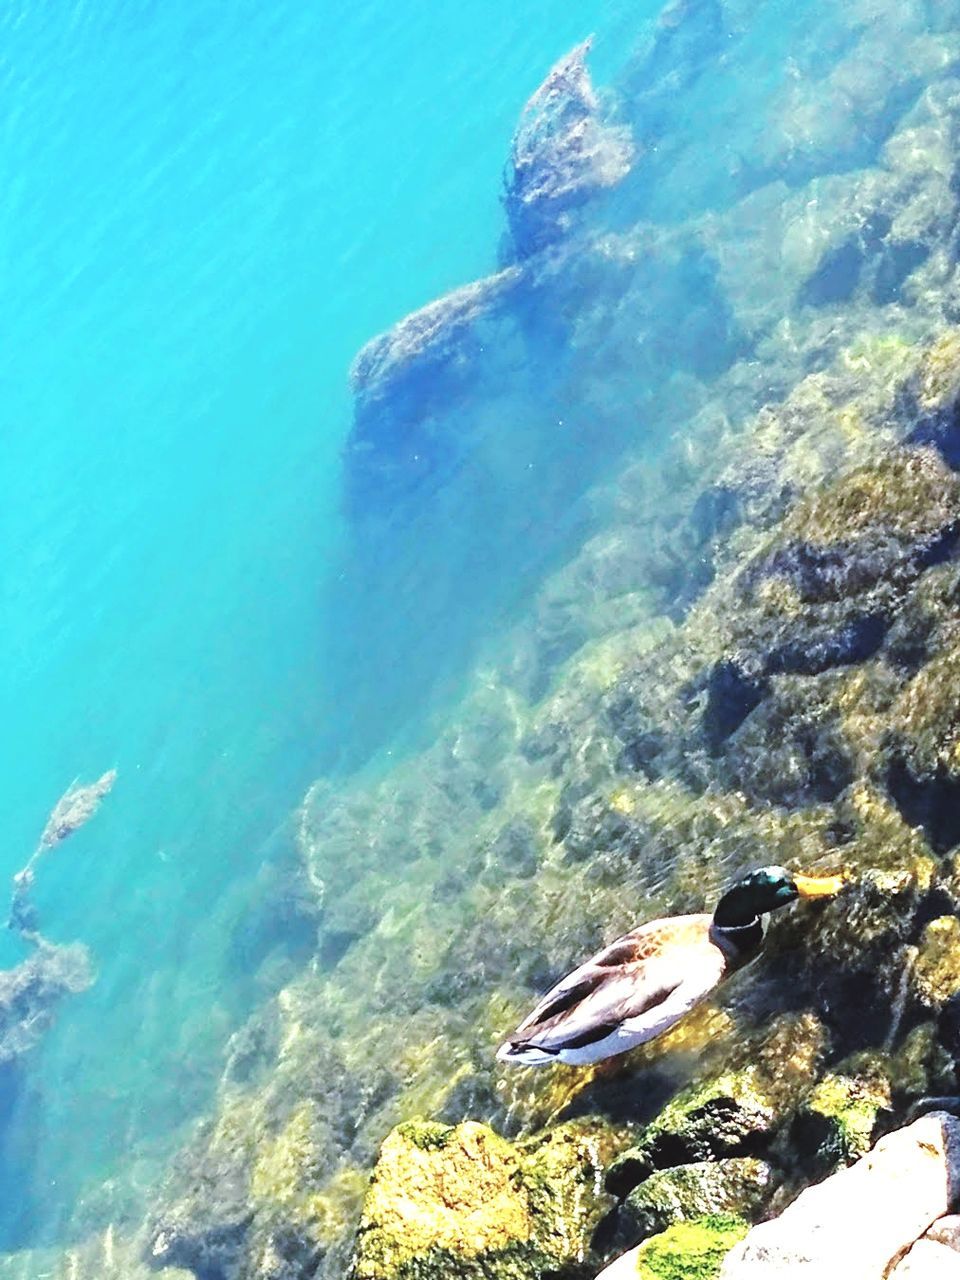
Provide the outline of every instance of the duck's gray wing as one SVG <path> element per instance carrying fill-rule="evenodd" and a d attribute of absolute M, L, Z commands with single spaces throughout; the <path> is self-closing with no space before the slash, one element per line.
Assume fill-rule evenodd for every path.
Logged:
<path fill-rule="evenodd" d="M 548 1053 L 583 1047 L 606 1037 L 622 1026 L 657 1009 L 691 985 L 705 994 L 718 982 L 717 961 L 703 950 L 716 951 L 709 942 L 709 916 L 682 917 L 643 926 L 616 940 L 555 985 L 509 1038 L 509 1043 L 530 1045 Z"/>

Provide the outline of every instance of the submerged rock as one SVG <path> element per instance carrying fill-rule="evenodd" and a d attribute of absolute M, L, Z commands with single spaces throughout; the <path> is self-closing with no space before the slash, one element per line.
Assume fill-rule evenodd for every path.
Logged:
<path fill-rule="evenodd" d="M 524 278 L 519 268 L 508 267 L 498 273 L 458 288 L 412 313 L 386 332 L 370 340 L 355 357 L 350 373 L 355 402 L 354 425 L 344 453 L 348 508 L 355 517 L 368 515 L 372 506 L 389 500 L 391 505 L 406 500 L 409 495 L 450 475 L 467 443 L 451 421 L 444 430 L 432 412 L 469 388 L 488 341 L 503 341 L 513 324 L 505 315 L 505 306 Z"/>
<path fill-rule="evenodd" d="M 466 335 L 505 297 L 521 278 L 520 270 L 508 267 L 496 274 L 460 287 L 408 315 L 391 329 L 369 341 L 354 358 L 350 373 L 351 383 L 361 407 L 366 409 L 383 400 L 415 369 L 427 372 L 458 358 Z"/>
<path fill-rule="evenodd" d="M 782 525 L 785 544 L 768 559 L 761 572 L 787 580 L 805 603 L 854 597 L 882 580 L 897 585 L 948 558 L 960 535 L 957 513 L 960 484 L 930 450 L 892 450 L 881 462 L 851 473 L 796 504 Z M 869 654 L 850 655 L 854 662 Z"/>
<path fill-rule="evenodd" d="M 512 1145 L 485 1126 L 470 1121 L 455 1128 L 427 1122 L 411 1122 L 396 1128 L 384 1143 L 365 1202 L 350 1280 L 425 1280 L 455 1276 L 470 1280 L 504 1280 L 546 1274 L 568 1278 L 590 1274 L 587 1257 L 591 1235 L 609 1204 L 600 1190 L 600 1161 L 610 1136 L 584 1126 L 568 1126 L 533 1144 Z"/>
<path fill-rule="evenodd" d="M 656 1172 L 628 1195 L 620 1211 L 624 1233 L 641 1239 L 662 1231 L 675 1222 L 717 1214 L 738 1214 L 747 1218 L 755 1217 L 769 1200 L 776 1186 L 773 1170 L 766 1162 L 750 1157 L 693 1163 Z"/>
<path fill-rule="evenodd" d="M 905 818 L 911 825 L 920 827 L 937 853 L 945 852 L 960 842 L 960 820 L 957 815 L 957 800 L 960 795 L 960 757 L 956 745 L 960 740 L 960 710 L 954 695 L 955 683 L 960 666 L 960 639 L 947 632 L 941 635 L 938 650 L 903 687 L 888 715 L 891 746 L 888 786 Z"/>
<path fill-rule="evenodd" d="M 655 1170 L 737 1156 L 757 1156 L 767 1150 L 778 1131 L 789 1121 L 825 1049 L 824 1029 L 812 1015 L 782 1015 L 764 1032 L 748 1039 L 727 1055 L 729 1067 L 719 1074 L 699 1080 L 679 1092 L 643 1130 L 638 1141 L 618 1156 L 606 1173 L 606 1186 L 616 1195 L 624 1197 Z"/>
<path fill-rule="evenodd" d="M 871 1064 L 857 1075 L 829 1073 L 818 1082 L 798 1110 L 791 1135 L 793 1143 L 801 1155 L 813 1155 L 821 1168 L 833 1169 L 839 1164 L 849 1164 L 869 1152 L 880 1120 L 892 1113 L 891 1084 L 880 1064 Z"/>
<path fill-rule="evenodd" d="M 912 424 L 908 438 L 913 443 L 933 445 L 953 469 L 960 467 L 960 359 L 960 331 L 952 328 L 939 336 L 926 352 L 913 376 L 903 386 L 900 398 L 900 412 Z"/>
<path fill-rule="evenodd" d="M 919 997 L 926 1006 L 938 1009 L 957 997 L 960 992 L 960 920 L 954 915 L 937 917 L 925 926 L 919 945 L 913 973 L 914 986 Z"/>
<path fill-rule="evenodd" d="M 0 971 L 0 1064 L 12 1062 L 33 1048 L 52 1024 L 62 1001 L 87 989 L 93 983 L 93 965 L 87 948 L 78 943 L 67 946 L 55 945 L 40 939 L 37 948 L 31 956 L 13 969 Z"/>
<path fill-rule="evenodd" d="M 578 210 L 599 191 L 617 185 L 629 172 L 633 151 L 629 128 L 604 122 L 585 62 L 592 41 L 584 41 L 558 61 L 524 108 L 513 139 L 504 199 L 514 258 L 522 260 L 570 233 Z"/>

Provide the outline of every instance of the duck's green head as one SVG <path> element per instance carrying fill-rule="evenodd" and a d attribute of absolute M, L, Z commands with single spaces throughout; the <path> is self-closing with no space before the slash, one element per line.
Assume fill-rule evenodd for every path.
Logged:
<path fill-rule="evenodd" d="M 714 923 L 720 928 L 739 928 L 756 921 L 759 916 L 785 906 L 801 897 L 826 897 L 838 894 L 844 883 L 842 876 L 808 877 L 792 873 L 782 867 L 768 866 L 753 871 L 739 879 L 721 898 L 714 914 Z"/>

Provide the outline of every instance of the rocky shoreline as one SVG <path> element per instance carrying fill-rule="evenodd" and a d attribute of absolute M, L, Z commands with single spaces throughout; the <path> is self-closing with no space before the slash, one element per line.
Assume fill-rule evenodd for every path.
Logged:
<path fill-rule="evenodd" d="M 854 1280 L 881 1280 L 891 1276 L 903 1280 L 929 1280 L 956 1275 L 960 1260 L 960 1122 L 949 1113 L 934 1113 L 881 1140 L 870 1154 L 800 1195 L 781 1215 L 750 1230 L 741 1218 L 713 1214 L 680 1222 L 624 1254 L 601 1272 L 597 1280 L 666 1280 L 719 1275 L 720 1280 L 748 1280 L 752 1277 L 798 1276 L 829 1278 L 842 1273 Z"/>
<path fill-rule="evenodd" d="M 351 1274 L 362 1280 L 428 1280 L 431 1276 L 592 1277 L 613 1252 L 689 1223 L 720 1222 L 723 1235 L 778 1212 L 806 1187 L 862 1156 L 925 1096 L 956 1093 L 960 1040 L 960 871 L 952 816 L 960 716 L 954 681 L 957 487 L 951 441 L 960 406 L 960 337 L 944 326 L 925 345 L 863 339 L 719 446 L 709 484 L 683 467 L 697 424 L 662 466 L 675 477 L 676 516 L 652 512 L 623 479 L 622 527 L 591 543 L 542 595 L 544 615 L 586 629 L 571 583 L 610 582 L 613 624 L 579 644 L 537 701 L 524 696 L 524 658 L 536 652 L 537 630 L 515 636 L 515 666 L 479 679 L 458 720 L 425 754 L 353 793 L 319 785 L 307 800 L 300 829 L 308 878 L 322 896 L 321 945 L 335 963 L 296 982 L 236 1040 L 217 1119 L 197 1139 L 147 1228 L 152 1261 L 224 1280 Z M 703 907 L 738 868 L 772 862 L 828 871 L 844 866 L 855 885 L 840 901 L 772 921 L 766 959 L 667 1040 L 633 1054 L 617 1075 L 576 1069 L 505 1074 L 493 1065 L 493 1046 L 547 981 L 638 918 Z M 692 597 L 685 610 L 663 610 L 651 565 L 671 566 L 664 595 Z M 370 1192 L 364 1169 L 380 1153 Z M 405 867 L 399 886 L 383 869 Z"/>

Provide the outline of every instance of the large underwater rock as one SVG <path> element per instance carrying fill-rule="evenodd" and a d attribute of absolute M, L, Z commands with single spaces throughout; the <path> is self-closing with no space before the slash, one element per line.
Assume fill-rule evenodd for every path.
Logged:
<path fill-rule="evenodd" d="M 586 65 L 586 56 L 592 43 L 588 40 L 572 49 L 553 68 L 524 108 L 512 142 L 504 199 L 513 255 L 519 261 L 565 237 L 574 226 L 577 213 L 598 191 L 617 185 L 627 175 L 634 154 L 628 126 L 605 123 Z"/>
<path fill-rule="evenodd" d="M 449 477 L 458 457 L 456 434 L 443 431 L 435 416 L 450 400 L 471 390 L 488 341 L 502 341 L 512 322 L 506 303 L 524 280 L 518 267 L 507 267 L 495 275 L 464 286 L 410 314 L 390 330 L 367 343 L 356 356 L 350 373 L 355 402 L 354 426 L 345 453 L 348 510 L 360 514 L 371 501 L 391 503 Z"/>
<path fill-rule="evenodd" d="M 365 1202 L 350 1280 L 426 1280 L 457 1276 L 469 1280 L 505 1280 L 543 1274 L 573 1278 L 593 1274 L 588 1258 L 591 1237 L 610 1202 L 603 1194 L 600 1173 L 612 1138 L 601 1129 L 575 1125 L 558 1128 L 545 1140 L 514 1146 L 480 1124 L 468 1122 L 454 1128 L 423 1122 L 401 1125 L 384 1142 Z"/>

